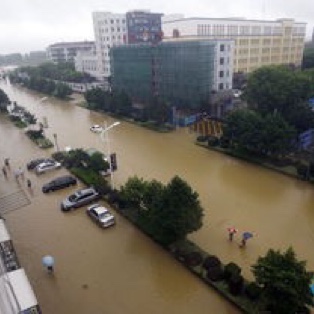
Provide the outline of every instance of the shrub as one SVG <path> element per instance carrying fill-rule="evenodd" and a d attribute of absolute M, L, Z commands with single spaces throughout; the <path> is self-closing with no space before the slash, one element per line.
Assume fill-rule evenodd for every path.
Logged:
<path fill-rule="evenodd" d="M 234 275 L 240 275 L 241 271 L 241 268 L 236 264 L 232 262 L 225 265 L 224 270 L 224 277 L 227 281 Z"/>
<path fill-rule="evenodd" d="M 207 270 L 212 267 L 217 267 L 221 265 L 221 262 L 219 258 L 215 256 L 211 255 L 210 255 L 206 257 L 203 263 L 202 267 Z"/>
<path fill-rule="evenodd" d="M 212 281 L 219 281 L 223 279 L 223 270 L 221 265 L 216 266 L 212 267 L 211 267 L 207 269 L 207 273 L 206 275 L 207 279 L 211 280 Z"/>
<path fill-rule="evenodd" d="M 262 291 L 262 288 L 258 286 L 255 282 L 250 282 L 245 288 L 245 292 L 249 299 L 253 300 L 257 300 L 259 298 Z"/>
<path fill-rule="evenodd" d="M 302 178 L 302 179 L 306 179 L 308 175 L 308 166 L 305 165 L 301 163 L 297 166 L 297 170 L 298 176 Z"/>
<path fill-rule="evenodd" d="M 195 252 L 191 252 L 184 255 L 184 261 L 187 266 L 193 267 L 197 266 L 201 264 L 203 260 L 203 258 L 200 252 L 194 251 Z"/>
<path fill-rule="evenodd" d="M 212 146 L 212 147 L 220 145 L 219 144 L 219 139 L 215 137 L 209 137 L 208 142 L 208 146 Z"/>
<path fill-rule="evenodd" d="M 206 135 L 200 135 L 202 136 L 198 136 L 197 139 L 198 142 L 206 142 L 208 140 L 208 136 Z"/>
<path fill-rule="evenodd" d="M 34 140 L 35 139 L 43 138 L 43 130 L 28 130 L 27 132 L 26 130 L 26 135 L 30 138 Z"/>
<path fill-rule="evenodd" d="M 228 284 L 229 292 L 234 295 L 238 295 L 242 293 L 244 283 L 244 279 L 241 275 L 233 274 L 229 280 Z"/>

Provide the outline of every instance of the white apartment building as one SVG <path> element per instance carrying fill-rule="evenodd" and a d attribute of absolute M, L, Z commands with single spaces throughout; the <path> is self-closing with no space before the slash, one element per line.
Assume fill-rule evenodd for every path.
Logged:
<path fill-rule="evenodd" d="M 203 38 L 220 39 L 233 39 L 235 43 L 233 64 L 234 68 L 234 72 L 242 72 L 247 73 L 252 71 L 261 66 L 275 64 L 291 64 L 298 67 L 301 66 L 305 41 L 306 29 L 306 23 L 296 22 L 292 19 L 279 19 L 275 21 L 269 21 L 249 20 L 236 18 L 232 19 L 200 18 L 181 18 L 183 19 L 172 20 L 163 19 L 162 28 L 165 40 L 172 38 L 183 39 L 199 39 Z"/>
<path fill-rule="evenodd" d="M 126 14 L 115 14 L 108 12 L 93 12 L 93 21 L 95 38 L 96 46 L 96 51 L 98 67 L 99 75 L 101 77 L 106 81 L 108 81 L 108 79 L 111 75 L 110 60 L 110 49 L 114 46 L 118 45 L 125 44 L 127 40 Z"/>
<path fill-rule="evenodd" d="M 78 52 L 91 53 L 95 53 L 95 45 L 94 41 L 84 41 L 82 42 L 66 42 L 56 43 L 49 46 L 48 46 L 46 50 L 47 54 L 47 58 L 51 61 L 55 63 L 66 62 L 73 62 L 74 64 L 74 60 Z"/>

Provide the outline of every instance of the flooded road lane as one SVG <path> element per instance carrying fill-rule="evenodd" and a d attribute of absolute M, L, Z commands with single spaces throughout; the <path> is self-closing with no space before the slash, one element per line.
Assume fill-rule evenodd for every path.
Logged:
<path fill-rule="evenodd" d="M 5 215 L 7 225 L 12 237 L 20 259 L 29 276 L 44 313 L 53 314 L 83 313 L 138 314 L 154 313 L 158 314 L 165 313 L 184 314 L 205 312 L 228 314 L 239 313 L 236 309 L 192 275 L 160 248 L 123 218 L 116 214 L 117 225 L 106 230 L 100 229 L 88 219 L 83 208 L 67 213 L 60 212 L 60 201 L 77 188 L 73 187 L 45 195 L 41 193 L 41 186 L 53 178 L 66 173 L 64 168 L 39 176 L 26 172 L 26 178 L 31 178 L 34 188 L 33 195 L 28 191 L 24 180 L 18 185 L 10 172 L 8 181 L 0 177 L 0 191 L 1 195 L 23 189 L 31 201 L 30 205 L 10 212 Z M 194 147 L 187 139 L 191 136 L 183 132 L 176 134 L 158 134 L 124 122 L 110 133 L 112 151 L 117 151 L 119 167 L 115 179 L 118 185 L 123 184 L 128 177 L 135 174 L 150 179 L 154 177 L 165 182 L 177 173 L 189 181 L 189 172 L 183 173 L 185 159 L 178 165 L 176 148 L 179 153 Z M 45 131 L 48 137 L 53 141 L 53 134 L 57 133 L 59 145 L 62 149 L 66 146 L 87 148 L 94 147 L 105 152 L 105 148 L 97 135 L 89 131 L 91 124 L 102 124 L 104 116 L 63 102 L 48 99 L 41 103 L 38 95 L 6 85 L 0 84 L 13 100 L 26 107 L 42 121 L 42 117 L 47 117 L 49 126 Z M 1 160 L 10 156 L 12 171 L 33 158 L 43 156 L 49 156 L 54 150 L 43 151 L 38 148 L 24 135 L 24 131 L 18 129 L 0 115 L 0 150 Z M 49 253 L 55 257 L 56 263 L 54 276 L 50 276 L 41 266 L 41 257 Z M 207 151 L 197 149 L 195 154 L 193 149 L 186 157 L 191 158 L 191 154 L 207 156 Z M 107 122 L 112 123 L 113 119 L 106 117 Z"/>

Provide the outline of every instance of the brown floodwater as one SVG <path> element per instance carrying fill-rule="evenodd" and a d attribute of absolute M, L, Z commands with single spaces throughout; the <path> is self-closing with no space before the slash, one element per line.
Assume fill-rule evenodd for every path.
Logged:
<path fill-rule="evenodd" d="M 83 208 L 64 215 L 59 209 L 61 200 L 74 189 L 64 190 L 42 196 L 40 186 L 58 174 L 65 173 L 63 169 L 37 177 L 33 174 L 27 174 L 34 183 L 34 195 L 30 195 L 31 204 L 18 210 L 6 213 L 8 227 L 13 237 L 22 263 L 26 269 L 45 313 L 205 313 L 239 313 L 236 309 L 203 284 L 125 220 L 117 214 L 117 225 L 107 230 L 100 230 L 87 219 Z M 182 177 L 198 192 L 205 213 L 203 227 L 189 237 L 209 253 L 218 255 L 225 263 L 233 261 L 242 266 L 245 277 L 252 278 L 250 266 L 270 248 L 285 250 L 292 245 L 300 259 L 306 260 L 309 269 L 314 269 L 314 259 L 311 249 L 314 243 L 314 188 L 309 184 L 194 145 L 195 136 L 186 129 L 179 129 L 173 133 L 160 134 L 121 120 L 120 125 L 108 131 L 111 150 L 117 153 L 118 169 L 114 176 L 115 185 L 120 186 L 131 176 L 136 175 L 148 179 L 156 179 L 166 183 L 175 175 Z M 75 106 L 75 101 L 65 102 L 50 98 L 41 100 L 44 96 L 1 82 L 0 87 L 9 95 L 11 100 L 29 109 L 41 122 L 46 116 L 49 127 L 44 131 L 53 142 L 56 133 L 59 147 L 94 148 L 107 152 L 107 144 L 101 142 L 99 135 L 90 132 L 89 127 L 94 124 L 113 123 L 113 118 Z M 39 156 L 51 154 L 55 149 L 43 151 L 33 145 L 22 132 L 1 116 L 0 121 L 1 140 L 0 153 L 1 158 L 10 157 L 14 168 L 25 164 L 27 160 Z M 42 269 L 40 263 L 41 257 L 48 253 L 56 257 L 56 274 L 52 279 Z M 254 237 L 249 240 L 245 249 L 239 249 L 240 234 L 245 231 L 253 232 Z M 227 240 L 227 227 L 235 226 L 239 231 L 232 243 Z M 18 188 L 11 177 L 12 188 Z M 0 186 L 9 184 L 1 181 Z"/>

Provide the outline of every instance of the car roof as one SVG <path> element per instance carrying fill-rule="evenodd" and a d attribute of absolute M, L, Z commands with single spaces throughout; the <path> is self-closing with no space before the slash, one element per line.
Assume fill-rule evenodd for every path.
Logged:
<path fill-rule="evenodd" d="M 109 212 L 110 211 L 106 208 L 102 206 L 97 207 L 92 208 L 98 215 L 100 214 Z"/>

